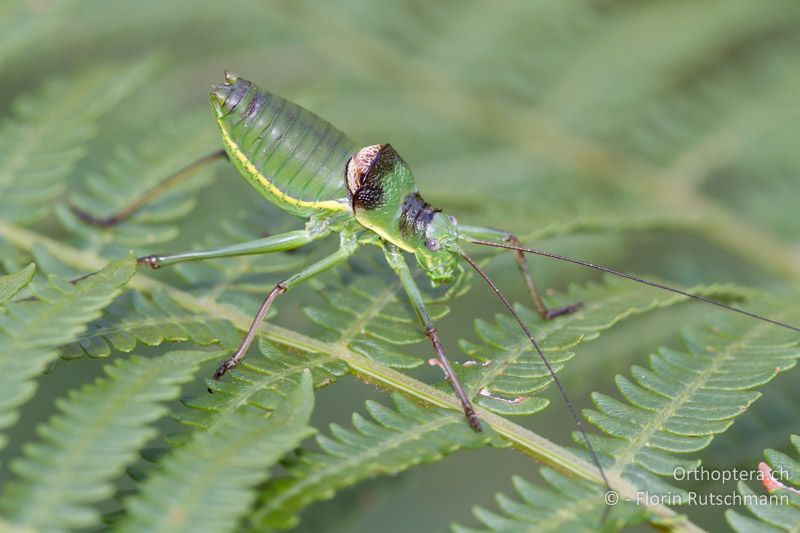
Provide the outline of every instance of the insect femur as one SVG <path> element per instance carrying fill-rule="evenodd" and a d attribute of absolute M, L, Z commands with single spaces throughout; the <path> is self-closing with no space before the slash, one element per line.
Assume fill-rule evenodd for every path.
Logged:
<path fill-rule="evenodd" d="M 378 144 L 365 147 L 356 152 L 348 162 L 346 168 L 346 178 L 348 191 L 352 196 L 362 186 L 364 178 L 381 150 L 382 145 Z"/>

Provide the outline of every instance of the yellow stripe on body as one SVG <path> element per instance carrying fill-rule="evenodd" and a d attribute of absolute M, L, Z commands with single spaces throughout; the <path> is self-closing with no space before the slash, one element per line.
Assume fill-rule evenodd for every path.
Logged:
<path fill-rule="evenodd" d="M 357 217 L 358 222 L 363 226 L 375 233 L 384 240 L 393 244 L 399 248 L 410 253 L 414 254 L 416 250 L 403 242 L 395 239 L 389 235 L 383 229 L 376 226 L 368 225 L 362 220 L 358 220 Z"/>
<path fill-rule="evenodd" d="M 241 150 L 231 137 L 224 124 L 220 122 L 224 145 L 229 149 L 229 154 L 234 157 L 251 176 L 255 177 L 268 193 L 272 195 L 279 201 L 292 205 L 301 207 L 321 209 L 333 211 L 349 211 L 350 207 L 341 202 L 333 200 L 319 201 L 307 201 L 292 197 L 282 191 L 257 169 L 252 162 Z"/>

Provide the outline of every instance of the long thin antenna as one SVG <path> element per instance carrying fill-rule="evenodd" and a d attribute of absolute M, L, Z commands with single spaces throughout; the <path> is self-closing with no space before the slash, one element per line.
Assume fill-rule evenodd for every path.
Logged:
<path fill-rule="evenodd" d="M 481 245 L 518 251 L 556 259 L 587 267 L 653 287 L 657 288 L 710 304 L 778 326 L 800 333 L 800 327 L 791 325 L 771 319 L 743 309 L 720 302 L 716 300 L 668 286 L 588 262 L 554 253 L 502 243 L 473 239 L 467 239 L 472 243 Z"/>
<path fill-rule="evenodd" d="M 513 308 L 511 304 L 492 281 L 464 251 L 459 249 L 459 253 L 488 284 L 505 306 L 520 326 L 529 339 L 539 356 L 557 387 L 559 392 L 572 416 L 584 441 L 591 456 L 593 462 L 597 467 L 608 492 L 612 491 L 604 470 L 594 449 L 589 440 L 584 428 L 581 420 L 578 416 L 567 394 L 565 389 L 558 378 L 549 361 L 545 356 L 529 329 Z M 608 509 L 607 508 L 603 516 L 604 520 Z"/>

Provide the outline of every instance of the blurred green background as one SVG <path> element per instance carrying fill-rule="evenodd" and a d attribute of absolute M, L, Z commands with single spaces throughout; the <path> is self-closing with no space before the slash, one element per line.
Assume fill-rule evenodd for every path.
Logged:
<path fill-rule="evenodd" d="M 426 199 L 468 223 L 508 228 L 542 248 L 687 285 L 727 281 L 784 291 L 794 290 L 800 281 L 800 4 L 796 0 L 440 1 L 407 0 L 395 2 L 206 0 L 114 2 L 98 0 L 3 0 L 0 4 L 0 117 L 8 124 L 20 99 L 55 78 L 70 78 L 97 67 L 111 79 L 146 62 L 146 82 L 101 117 L 97 136 L 64 185 L 80 192 L 87 176 L 101 173 L 117 147 L 138 145 L 156 130 L 197 113 L 200 136 L 213 136 L 217 128 L 207 104 L 208 91 L 226 68 L 307 106 L 364 144 L 391 142 L 411 165 Z M 474 503 L 493 508 L 494 493 L 511 491 L 510 474 L 536 479 L 536 465 L 524 456 L 487 450 L 461 453 L 433 465 L 363 484 L 307 511 L 300 530 L 369 531 L 445 530 L 450 522 L 470 523 L 469 510 Z M 613 377 L 662 345 L 680 345 L 680 329 L 708 318 L 710 310 L 687 304 L 630 321 L 582 348 L 560 375 L 577 407 L 588 407 L 590 391 L 613 392 Z M 800 423 L 798 376 L 789 372 L 767 388 L 768 395 L 701 454 L 707 467 L 738 464 L 750 468 L 765 447 L 782 448 Z M 133 246 L 137 253 L 190 248 L 220 228 L 219 212 L 234 219 L 249 211 L 271 229 L 296 227 L 298 222 L 270 207 L 262 207 L 232 168 L 217 167 L 216 181 L 197 194 L 197 205 L 169 241 Z M 50 409 L 54 398 L 99 372 L 99 363 L 81 359 L 66 373 L 44 377 L 38 397 L 22 413 L 29 423 L 12 436 L 12 446 L 3 451 L 4 465 Z M 440 324 L 446 345 L 458 360 L 457 339 L 474 337 L 472 321 L 501 311 L 488 290 L 476 285 Z M 320 390 L 316 422 L 346 422 L 368 396 L 386 402 L 385 393 L 346 377 L 340 386 Z M 551 389 L 552 407 L 522 423 L 565 445 L 575 424 Z M 597 276 L 572 266 L 532 260 L 540 285 L 559 289 Z M 277 322 L 314 331 L 300 310 L 317 296 L 309 287 L 282 302 Z M 499 256 L 489 264 L 490 275 L 518 302 L 526 298 L 510 257 Z M 722 524 L 721 510 L 686 509 L 698 524 L 714 529 Z M 63 234 L 58 218 L 52 215 L 41 223 L 54 237 Z M 438 380 L 437 369 L 424 369 L 419 375 Z M 362 268 L 379 268 L 380 263 L 364 262 Z"/>

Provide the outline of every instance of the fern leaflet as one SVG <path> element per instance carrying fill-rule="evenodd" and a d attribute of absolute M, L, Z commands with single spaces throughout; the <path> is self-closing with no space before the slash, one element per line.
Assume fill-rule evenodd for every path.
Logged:
<path fill-rule="evenodd" d="M 699 462 L 675 457 L 704 449 L 715 435 L 724 432 L 733 422 L 760 394 L 754 390 L 795 365 L 800 353 L 796 334 L 738 316 L 723 316 L 710 327 L 693 328 L 684 335 L 685 353 L 664 348 L 650 357 L 650 369 L 633 366 L 632 373 L 635 383 L 622 377 L 617 377 L 617 386 L 628 404 L 596 392 L 592 398 L 599 411 L 587 410 L 586 417 L 610 436 L 594 440 L 596 450 L 614 457 L 614 462 L 608 471 L 621 473 L 641 490 L 655 495 L 670 491 L 676 494 L 681 491 L 666 484 L 656 476 L 671 476 L 677 467 L 690 469 Z M 793 308 L 780 309 L 773 306 L 762 306 L 773 315 L 783 317 L 791 322 L 800 319 L 800 310 Z"/>
<path fill-rule="evenodd" d="M 412 368 L 424 363 L 422 358 L 409 356 L 399 351 L 397 346 L 417 343 L 425 340 L 424 333 L 418 325 L 418 318 L 405 303 L 401 285 L 396 281 L 387 283 L 376 276 L 366 276 L 361 274 L 356 278 L 325 289 L 322 294 L 325 300 L 324 304 L 305 308 L 305 314 L 312 320 L 326 329 L 330 339 L 390 367 L 399 368 Z M 432 303 L 427 307 L 433 319 L 439 319 L 448 313 L 448 307 L 440 303 Z M 374 287 L 381 287 L 377 292 Z"/>
<path fill-rule="evenodd" d="M 346 365 L 331 354 L 300 353 L 263 341 L 259 345 L 260 354 L 252 353 L 244 363 L 231 372 L 233 381 L 217 381 L 209 380 L 208 384 L 214 395 L 205 394 L 185 399 L 184 403 L 192 409 L 176 414 L 177 421 L 195 429 L 214 432 L 223 424 L 226 416 L 245 405 L 249 405 L 262 409 L 273 409 L 282 402 L 299 383 L 305 370 L 310 370 L 315 388 L 332 383 L 338 377 L 346 373 L 347 369 Z M 192 432 L 184 432 L 172 437 L 172 442 L 180 442 L 191 437 Z"/>
<path fill-rule="evenodd" d="M 546 401 L 528 396 L 544 389 L 552 380 L 527 337 L 521 334 L 518 325 L 505 315 L 498 315 L 494 325 L 480 319 L 476 323 L 476 330 L 484 345 L 462 341 L 462 347 L 467 354 L 485 365 L 465 378 L 465 385 L 471 389 L 473 395 L 483 393 L 476 402 L 483 407 L 503 415 L 530 414 L 546 407 Z M 684 297 L 664 293 L 622 281 L 608 278 L 603 285 L 591 283 L 584 287 L 572 286 L 568 292 L 553 299 L 556 306 L 580 301 L 585 302 L 585 307 L 556 321 L 543 321 L 539 315 L 519 305 L 516 309 L 535 332 L 536 338 L 557 373 L 572 356 L 572 349 L 579 344 L 597 338 L 602 332 L 625 318 L 685 301 Z M 713 286 L 692 288 L 695 293 L 735 297 L 743 294 L 737 289 Z"/>
<path fill-rule="evenodd" d="M 14 118 L 6 119 L 0 126 L 0 211 L 7 220 L 26 222 L 38 220 L 51 209 L 51 200 L 63 190 L 65 180 L 76 163 L 86 152 L 85 144 L 96 135 L 95 120 L 141 83 L 152 73 L 153 61 L 147 60 L 114 73 L 109 69 L 91 69 L 74 79 L 48 83 L 34 96 L 21 96 L 14 104 Z"/>
<path fill-rule="evenodd" d="M 315 431 L 308 424 L 314 402 L 311 372 L 304 372 L 297 386 L 286 395 L 271 413 L 251 406 L 243 407 L 225 415 L 219 427 L 212 431 L 198 431 L 187 445 L 175 450 L 162 461 L 158 472 L 154 473 L 142 484 L 140 494 L 125 501 L 128 513 L 117 527 L 118 531 L 220 531 L 235 531 L 238 518 L 247 510 L 255 495 L 254 487 L 269 477 L 269 467 Z"/>
<path fill-rule="evenodd" d="M 113 350 L 129 353 L 140 343 L 149 346 L 154 346 L 166 342 L 189 341 L 198 346 L 203 346 L 218 343 L 224 346 L 235 346 L 240 340 L 240 334 L 226 321 L 213 316 L 200 313 L 192 313 L 179 306 L 162 291 L 154 290 L 148 295 L 135 291 L 128 291 L 122 294 L 103 311 L 103 316 L 89 325 L 86 331 L 77 336 L 75 343 L 63 348 L 60 356 L 67 359 L 88 355 L 90 357 L 108 357 Z"/>
<path fill-rule="evenodd" d="M 7 517 L 16 524 L 38 530 L 55 530 L 92 527 L 99 523 L 99 512 L 91 505 L 114 494 L 113 480 L 123 472 L 124 467 L 134 461 L 140 448 L 158 432 L 151 425 L 168 412 L 161 403 L 176 397 L 180 391 L 179 384 L 190 379 L 201 361 L 208 359 L 209 353 L 175 352 L 152 359 L 137 357 L 117 361 L 106 369 L 107 377 L 70 394 L 57 403 L 60 412 L 38 429 L 42 441 L 26 445 L 23 458 L 12 462 L 12 469 L 21 478 L 3 491 L 0 501 Z"/>
<path fill-rule="evenodd" d="M 35 300 L 7 303 L 0 317 L 0 429 L 6 429 L 14 423 L 17 416 L 16 407 L 26 402 L 34 393 L 36 386 L 33 380 L 57 357 L 56 348 L 72 341 L 85 329 L 86 324 L 98 316 L 100 310 L 109 303 L 134 273 L 135 262 L 131 256 L 111 263 L 103 269 L 75 285 L 54 277 L 50 278 L 49 285 L 35 288 Z M 0 448 L 6 442 L 0 434 Z"/>
<path fill-rule="evenodd" d="M 126 146 L 120 146 L 101 172 L 90 175 L 85 182 L 89 193 L 72 195 L 71 201 L 82 210 L 100 217 L 114 215 L 133 199 L 142 195 L 165 177 L 183 168 L 186 164 L 219 149 L 218 133 L 207 123 L 205 109 L 204 113 L 189 113 L 179 121 L 171 120 L 150 136 L 134 151 Z M 177 227 L 165 224 L 186 215 L 193 208 L 195 200 L 190 194 L 211 181 L 208 168 L 180 184 L 178 188 L 169 192 L 114 228 L 100 229 L 80 222 L 72 212 L 62 207 L 59 211 L 60 218 L 69 229 L 89 240 L 95 248 L 102 248 L 105 255 L 112 255 L 133 246 L 138 247 L 150 246 L 176 238 Z"/>
<path fill-rule="evenodd" d="M 270 527 L 292 527 L 298 523 L 297 513 L 312 502 L 330 498 L 340 489 L 379 475 L 395 474 L 418 464 L 437 461 L 445 455 L 464 448 L 474 448 L 487 444 L 493 438 L 491 432 L 477 433 L 464 423 L 460 413 L 436 408 L 425 408 L 414 404 L 400 395 L 394 395 L 395 410 L 390 409 L 374 402 L 367 402 L 367 410 L 373 420 L 369 420 L 356 413 L 352 418 L 354 430 L 347 430 L 335 424 L 331 425 L 332 437 L 322 436 L 316 438 L 322 452 L 306 452 L 288 466 L 289 476 L 271 481 L 260 495 L 257 507 L 251 521 L 255 530 Z M 502 444 L 495 435 L 495 444 Z"/>
<path fill-rule="evenodd" d="M 548 487 L 544 488 L 516 476 L 513 479 L 514 488 L 522 501 L 517 501 L 502 494 L 495 497 L 503 516 L 478 506 L 473 509 L 473 515 L 487 527 L 481 530 L 459 525 L 453 526 L 453 532 L 458 533 L 501 532 L 507 533 L 526 532 L 597 531 L 601 526 L 600 519 L 605 506 L 602 488 L 584 481 L 566 477 L 548 468 L 543 468 L 540 472 Z M 602 525 L 604 530 L 615 531 L 623 527 L 643 522 L 647 514 L 646 508 L 637 506 L 629 502 L 622 502 L 616 505 Z"/>
<path fill-rule="evenodd" d="M 0 306 L 6 303 L 32 280 L 35 270 L 35 265 L 32 263 L 23 269 L 17 272 L 4 276 L 0 277 Z"/>

